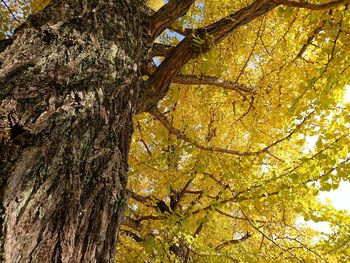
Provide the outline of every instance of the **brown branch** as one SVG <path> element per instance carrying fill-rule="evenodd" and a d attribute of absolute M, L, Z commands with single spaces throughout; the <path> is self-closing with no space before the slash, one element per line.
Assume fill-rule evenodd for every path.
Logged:
<path fill-rule="evenodd" d="M 154 198 L 156 197 L 151 196 L 147 196 L 145 197 L 138 194 L 128 189 L 126 190 L 128 195 L 135 200 L 139 202 L 146 203 L 144 202 L 153 201 L 157 200 Z"/>
<path fill-rule="evenodd" d="M 245 85 L 235 82 L 221 79 L 216 77 L 208 76 L 203 76 L 189 75 L 179 74 L 173 78 L 172 83 L 178 84 L 197 85 L 211 85 L 220 87 L 226 89 L 238 91 L 249 92 L 253 92 L 255 91 L 251 88 Z"/>
<path fill-rule="evenodd" d="M 266 0 L 257 0 L 250 5 L 241 9 L 234 13 L 217 21 L 201 30 L 198 30 L 209 36 L 206 42 L 207 49 L 210 49 L 211 46 L 220 42 L 231 33 L 242 26 L 247 24 L 257 18 L 267 13 L 276 7 L 281 4 L 274 1 Z"/>
<path fill-rule="evenodd" d="M 205 192 L 202 190 L 186 190 L 186 192 L 184 193 L 188 194 L 192 194 L 197 195 L 202 194 Z"/>
<path fill-rule="evenodd" d="M 121 233 L 132 238 L 137 242 L 141 242 L 145 240 L 142 237 L 135 233 L 126 229 L 121 229 L 121 231 L 120 229 Z"/>
<path fill-rule="evenodd" d="M 214 210 L 220 214 L 233 219 L 237 220 L 248 221 L 246 218 L 241 217 L 232 215 L 223 211 L 219 209 L 216 209 Z M 268 222 L 261 220 L 253 220 L 256 222 L 262 223 L 266 224 Z"/>
<path fill-rule="evenodd" d="M 243 73 L 247 66 L 254 52 L 258 42 L 259 38 L 261 35 L 261 31 L 263 23 L 263 21 L 262 21 L 259 26 L 258 32 L 257 32 L 255 40 L 247 58 L 237 77 L 236 76 L 236 81 L 238 82 Z"/>
<path fill-rule="evenodd" d="M 168 56 L 168 55 L 172 49 L 176 48 L 175 47 L 171 45 L 167 45 L 159 43 L 154 43 L 152 49 L 150 56 L 153 57 L 159 56 L 164 57 Z"/>
<path fill-rule="evenodd" d="M 162 7 L 153 15 L 152 14 L 150 25 L 150 33 L 153 40 L 168 27 L 177 19 L 185 14 L 189 9 L 194 2 L 194 0 L 183 0 L 179 1 L 177 0 L 174 0 L 170 1 Z"/>
<path fill-rule="evenodd" d="M 219 43 L 231 33 L 243 26 L 272 10 L 281 4 L 302 8 L 308 8 L 314 10 L 320 10 L 330 8 L 339 5 L 349 3 L 350 0 L 341 0 L 319 5 L 282 0 L 256 0 L 250 5 L 239 10 L 234 13 L 219 20 L 205 27 L 194 30 L 192 34 L 185 37 L 160 65 L 144 85 L 137 109 L 137 112 L 143 112 L 153 107 L 165 96 L 169 89 L 169 86 L 174 77 L 179 73 L 181 69 L 189 60 L 197 57 L 202 54 L 207 53 L 211 48 Z M 160 28 L 165 28 L 171 24 L 171 20 L 176 16 L 188 9 L 192 1 L 188 0 L 183 0 L 180 5 L 178 1 L 171 1 L 152 16 L 153 20 L 152 25 L 153 35 L 156 35 Z M 169 17 L 165 20 L 164 14 Z M 197 43 L 200 39 L 200 44 Z"/>
<path fill-rule="evenodd" d="M 139 225 L 142 221 L 149 220 L 155 221 L 159 220 L 163 220 L 167 218 L 166 216 L 159 216 L 150 215 L 146 216 L 143 216 L 139 218 L 136 220 L 135 220 Z"/>
<path fill-rule="evenodd" d="M 167 204 L 162 200 L 157 199 L 155 196 L 149 196 L 145 197 L 138 194 L 128 189 L 127 190 L 127 194 L 137 201 L 140 202 L 149 207 L 151 207 L 162 213 L 169 212 L 167 213 L 171 214 L 171 212 Z M 146 219 L 137 219 L 141 221 L 144 220 Z M 155 216 L 150 216 L 153 217 Z"/>
<path fill-rule="evenodd" d="M 248 231 L 244 236 L 238 239 L 229 240 L 224 242 L 216 247 L 215 250 L 215 251 L 219 251 L 226 246 L 233 244 L 238 244 L 242 242 L 251 237 L 251 235 Z"/>
<path fill-rule="evenodd" d="M 141 126 L 138 120 L 138 124 L 137 127 L 139 131 L 141 139 L 140 137 L 140 140 L 145 148 L 149 156 L 152 157 L 152 153 L 149 148 L 145 141 L 143 139 Z"/>
<path fill-rule="evenodd" d="M 208 52 L 212 47 L 220 42 L 232 32 L 273 9 L 279 5 L 274 2 L 269 0 L 257 0 L 252 4 L 239 10 L 233 14 L 226 17 L 206 27 L 195 30 L 192 34 L 185 37 L 169 54 L 148 80 L 144 84 L 137 109 L 137 112 L 144 112 L 155 106 L 159 100 L 163 98 L 169 90 L 169 86 L 174 77 L 179 73 L 181 69 L 189 60 L 197 57 L 201 54 Z M 203 42 L 200 46 L 196 40 L 201 39 Z M 176 2 L 177 1 L 173 1 L 169 3 Z"/>
<path fill-rule="evenodd" d="M 169 29 L 183 36 L 188 36 L 192 34 L 194 30 L 195 29 L 187 28 L 179 28 L 171 26 L 170 28 L 169 26 Z"/>
<path fill-rule="evenodd" d="M 154 108 L 149 110 L 149 112 L 161 122 L 165 128 L 167 128 L 169 132 L 177 137 L 177 138 L 189 143 L 193 145 L 202 150 L 209 151 L 214 152 L 212 151 L 224 153 L 241 156 L 249 156 L 258 154 L 261 151 L 257 152 L 242 152 L 234 150 L 229 149 L 210 146 L 206 146 L 202 145 L 193 139 L 190 138 L 182 132 L 176 128 L 171 125 L 168 120 L 158 109 Z"/>
<path fill-rule="evenodd" d="M 164 127 L 168 129 L 169 132 L 177 137 L 177 138 L 182 140 L 193 145 L 199 149 L 205 151 L 216 152 L 235 155 L 240 156 L 252 156 L 267 153 L 269 149 L 286 140 L 290 138 L 294 133 L 300 129 L 302 125 L 306 122 L 314 112 L 314 111 L 308 115 L 288 134 L 284 137 L 263 148 L 259 150 L 253 151 L 241 151 L 213 146 L 206 146 L 201 144 L 194 139 L 189 137 L 181 131 L 171 125 L 166 117 L 156 108 L 153 108 L 147 111 L 160 121 Z"/>
<path fill-rule="evenodd" d="M 321 22 L 321 25 L 314 29 L 314 30 L 308 38 L 306 42 L 302 47 L 298 54 L 297 55 L 294 59 L 293 61 L 297 59 L 298 58 L 302 58 L 303 55 L 307 48 L 312 42 L 320 31 L 322 30 L 326 23 L 326 20 L 325 20 Z"/>
<path fill-rule="evenodd" d="M 142 227 L 139 225 L 137 221 L 129 217 L 125 216 L 122 220 L 121 224 L 124 226 L 126 226 L 130 228 L 135 230 L 136 231 L 140 232 L 142 231 Z"/>
<path fill-rule="evenodd" d="M 287 0 L 274 0 L 274 2 L 279 3 L 277 4 L 283 5 L 300 8 L 303 8 L 313 10 L 322 10 L 327 9 L 341 5 L 349 4 L 350 2 L 350 0 L 341 0 L 333 1 L 328 3 L 322 4 L 312 4 L 304 1 L 298 2 Z"/>
<path fill-rule="evenodd" d="M 184 188 L 176 195 L 176 200 L 173 201 L 175 202 L 171 205 L 171 209 L 174 211 L 175 211 L 182 200 L 188 188 L 191 184 L 194 179 L 195 178 L 191 178 L 186 184 Z"/>
<path fill-rule="evenodd" d="M 277 247 L 282 250 L 288 253 L 294 258 L 300 262 L 304 262 L 301 260 L 294 254 L 287 249 L 278 244 L 273 238 L 271 238 L 264 233 L 264 232 L 260 230 L 260 228 L 255 225 L 253 221 L 248 217 L 244 211 L 241 211 L 243 215 L 247 218 L 247 220 L 252 227 L 263 236 L 271 242 Z"/>

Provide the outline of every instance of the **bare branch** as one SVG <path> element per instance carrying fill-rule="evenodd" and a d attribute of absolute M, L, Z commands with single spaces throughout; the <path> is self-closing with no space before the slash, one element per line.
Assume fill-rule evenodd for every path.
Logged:
<path fill-rule="evenodd" d="M 154 39 L 177 19 L 185 14 L 193 3 L 194 3 L 194 0 L 173 0 L 171 1 L 170 1 L 162 7 L 151 17 L 150 28 L 150 32 L 152 39 Z"/>
<path fill-rule="evenodd" d="M 182 132 L 176 128 L 171 125 L 168 120 L 157 108 L 149 110 L 149 111 L 152 115 L 158 119 L 163 125 L 163 126 L 167 128 L 169 132 L 177 137 L 177 138 L 189 143 L 193 145 L 202 150 L 209 151 L 214 152 L 212 151 L 224 153 L 241 156 L 246 156 L 255 155 L 259 153 L 260 152 L 242 152 L 234 150 L 229 149 L 210 146 L 206 146 L 202 145 L 193 139 L 190 138 Z"/>
<path fill-rule="evenodd" d="M 166 117 L 156 108 L 153 108 L 148 111 L 150 113 L 160 121 L 165 128 L 167 128 L 170 133 L 174 135 L 178 138 L 193 145 L 199 149 L 206 151 L 223 153 L 228 154 L 240 156 L 252 156 L 267 153 L 269 149 L 286 140 L 293 136 L 304 124 L 311 116 L 314 112 L 314 111 L 309 114 L 297 125 L 295 129 L 294 129 L 284 137 L 263 148 L 259 150 L 253 151 L 239 151 L 231 149 L 224 148 L 212 146 L 206 146 L 201 144 L 194 139 L 189 137 L 181 131 L 171 125 Z"/>
<path fill-rule="evenodd" d="M 173 78 L 172 83 L 178 84 L 197 85 L 211 85 L 220 87 L 231 90 L 247 92 L 253 92 L 253 89 L 245 85 L 235 82 L 221 79 L 216 77 L 208 76 L 204 76 L 188 75 L 180 74 L 176 76 Z"/>
<path fill-rule="evenodd" d="M 238 244 L 244 241 L 250 237 L 251 237 L 251 235 L 248 231 L 244 236 L 238 239 L 229 240 L 224 242 L 216 247 L 215 250 L 218 251 L 219 251 L 226 246 L 233 244 Z"/>
<path fill-rule="evenodd" d="M 237 220 L 248 221 L 247 218 L 236 216 L 230 214 L 223 211 L 219 209 L 216 209 L 214 210 L 220 214 L 233 219 Z M 255 220 L 255 222 L 263 223 L 267 223 L 266 221 L 260 220 Z"/>
<path fill-rule="evenodd" d="M 345 5 L 350 3 L 350 0 L 341 0 L 333 1 L 328 3 L 322 4 L 313 4 L 306 2 L 303 1 L 299 2 L 287 0 L 274 0 L 274 2 L 279 3 L 277 4 L 283 5 L 300 8 L 303 8 L 313 10 L 323 10 L 327 9 L 341 5 Z"/>
<path fill-rule="evenodd" d="M 272 238 L 265 234 L 260 228 L 256 226 L 252 220 L 248 217 L 246 213 L 242 210 L 242 214 L 247 218 L 247 220 L 251 226 L 263 236 L 271 242 L 277 247 L 282 250 L 288 253 L 294 258 L 300 262 L 304 262 L 303 261 L 299 259 L 296 255 L 289 251 L 290 250 L 283 247 L 279 244 Z"/>
<path fill-rule="evenodd" d="M 185 195 L 187 190 L 190 186 L 192 182 L 194 179 L 195 178 L 191 178 L 186 184 L 181 191 L 177 194 L 176 195 L 176 199 L 174 195 L 173 198 L 175 198 L 175 200 L 172 202 L 171 207 L 172 210 L 175 211 L 182 200 L 184 196 Z M 170 198 L 171 200 L 171 197 Z"/>

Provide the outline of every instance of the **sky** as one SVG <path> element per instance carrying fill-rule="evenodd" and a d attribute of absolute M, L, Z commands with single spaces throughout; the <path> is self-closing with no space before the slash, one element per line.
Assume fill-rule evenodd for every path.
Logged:
<path fill-rule="evenodd" d="M 324 202 L 325 202 L 327 198 L 330 200 L 335 208 L 341 210 L 348 210 L 350 214 L 350 183 L 348 182 L 341 182 L 339 188 L 337 189 L 332 191 L 326 192 L 322 192 L 319 196 L 320 200 Z M 344 104 L 350 103 L 350 85 L 346 85 L 345 88 L 345 93 L 343 99 Z M 349 171 L 349 175 L 350 177 L 350 173 Z"/>
<path fill-rule="evenodd" d="M 321 202 L 326 204 L 329 200 L 334 208 L 340 210 L 347 210 L 350 214 L 350 182 L 346 182 L 342 181 L 339 185 L 338 189 L 334 190 L 328 192 L 324 191 L 321 192 L 318 197 Z M 317 223 L 310 220 L 310 221 L 305 222 L 307 225 L 316 230 L 321 232 L 330 233 L 331 231 L 328 222 L 319 222 Z M 343 99 L 344 104 L 350 103 L 350 85 L 345 85 L 345 93 Z M 309 137 L 308 148 L 314 147 L 317 140 L 319 136 L 312 136 L 314 137 Z M 299 223 L 305 223 L 300 217 L 297 221 Z M 350 171 L 349 176 L 350 178 Z"/>

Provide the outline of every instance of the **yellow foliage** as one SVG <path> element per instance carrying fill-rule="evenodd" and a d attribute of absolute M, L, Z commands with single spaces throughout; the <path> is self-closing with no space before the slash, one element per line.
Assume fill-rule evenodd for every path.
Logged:
<path fill-rule="evenodd" d="M 147 113 L 135 117 L 135 130 L 129 157 L 130 170 L 128 188 L 135 195 L 129 201 L 126 217 L 136 222 L 134 228 L 126 224 L 122 226 L 117 262 L 175 262 L 178 249 L 184 249 L 192 262 L 347 262 L 350 257 L 349 247 L 350 215 L 319 202 L 317 196 L 320 191 L 335 190 L 342 181 L 349 181 L 350 162 L 349 153 L 350 144 L 349 131 L 350 126 L 349 107 L 343 100 L 346 84 L 350 85 L 350 12 L 344 6 L 318 11 L 282 6 L 237 30 L 208 53 L 192 60 L 183 67 L 181 74 L 216 77 L 219 81 L 230 81 L 250 88 L 250 92 L 225 89 L 217 85 L 194 85 L 172 84 L 167 95 L 157 106 L 169 122 L 178 132 L 174 134 L 153 116 Z M 255 1 L 240 1 L 197 0 L 184 17 L 175 22 L 177 28 L 200 28 L 245 7 Z M 301 223 L 302 219 L 330 223 L 332 234 L 321 233 Z M 1 21 L 0 39 L 13 30 L 14 26 L 8 28 L 11 14 L 0 4 Z M 172 34 L 163 34 L 157 41 L 166 44 L 176 44 L 181 40 Z M 31 12 L 41 11 L 50 1 L 32 0 Z M 164 4 L 164 0 L 149 0 L 148 5 L 156 11 Z M 323 4 L 330 1 L 318 0 L 309 2 Z M 315 144 L 310 143 L 311 138 L 316 138 Z"/>
<path fill-rule="evenodd" d="M 164 0 L 148 0 L 147 2 L 150 7 L 155 10 L 157 10 L 164 5 Z"/>
<path fill-rule="evenodd" d="M 33 13 L 38 12 L 44 9 L 51 1 L 52 0 L 31 0 L 32 11 Z"/>

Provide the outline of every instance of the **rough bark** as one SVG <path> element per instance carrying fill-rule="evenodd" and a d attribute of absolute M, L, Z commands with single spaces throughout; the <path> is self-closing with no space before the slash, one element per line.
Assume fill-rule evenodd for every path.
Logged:
<path fill-rule="evenodd" d="M 13 40 L 0 51 L 0 140 L 0 262 L 114 262 L 117 234 L 126 202 L 127 158 L 132 131 L 132 120 L 139 92 L 140 69 L 147 52 L 141 26 L 144 22 L 139 14 L 140 0 L 93 1 L 56 0 L 41 13 L 31 17 L 16 33 Z"/>
<path fill-rule="evenodd" d="M 151 12 L 138 0 L 53 0 L 52 4 L 41 13 L 30 17 L 27 22 L 18 29 L 13 40 L 0 41 L 0 262 L 113 262 L 118 230 L 122 218 L 126 200 L 127 158 L 132 131 L 132 117 L 137 112 L 149 111 L 154 114 L 172 133 L 204 150 L 216 151 L 240 155 L 253 155 L 264 152 L 282 140 L 288 138 L 292 133 L 259 151 L 243 153 L 198 144 L 169 125 L 156 108 L 157 103 L 166 95 L 170 84 L 177 76 L 184 64 L 206 52 L 236 30 L 281 5 L 317 10 L 329 8 L 341 4 L 348 4 L 350 0 L 341 0 L 319 5 L 283 0 L 259 0 L 203 28 L 184 30 L 185 38 L 175 48 L 154 46 L 153 53 L 149 51 L 153 39 L 188 10 L 194 1 L 171 1 L 157 12 Z M 156 68 L 151 68 L 151 77 L 140 85 L 141 68 L 146 68 L 148 58 L 155 55 L 163 55 L 166 59 Z M 205 78 L 213 84 L 221 84 L 211 78 Z M 194 78 L 197 83 L 205 80 Z M 235 85 L 228 81 L 225 85 Z"/>

